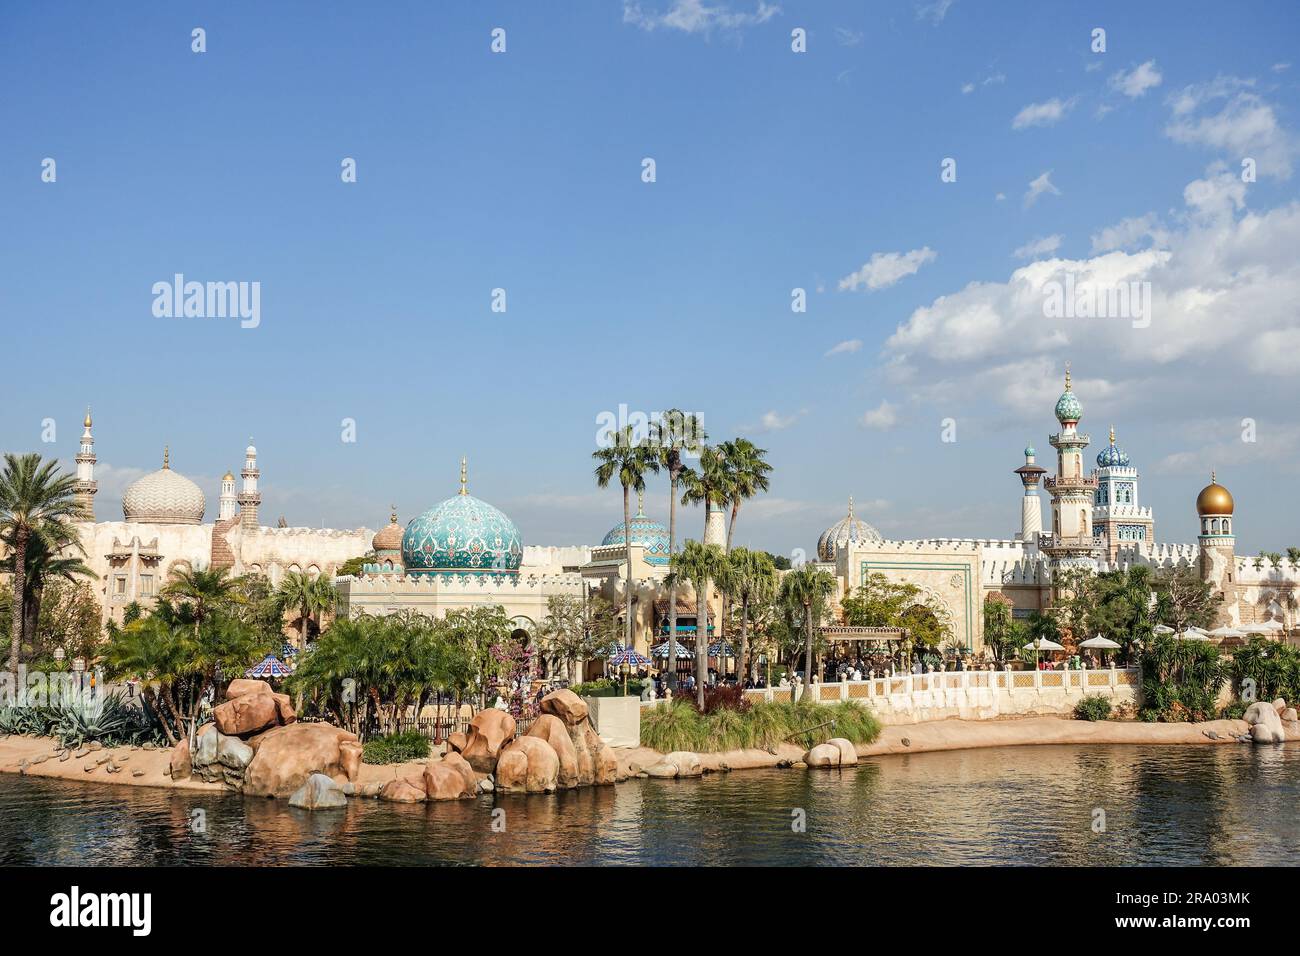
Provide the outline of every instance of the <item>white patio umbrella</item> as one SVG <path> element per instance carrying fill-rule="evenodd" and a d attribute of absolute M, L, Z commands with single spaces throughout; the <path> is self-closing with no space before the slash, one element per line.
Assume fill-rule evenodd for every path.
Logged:
<path fill-rule="evenodd" d="M 1037 664 L 1039 653 L 1044 650 L 1054 651 L 1059 650 L 1064 650 L 1063 646 L 1047 638 L 1039 638 L 1024 645 L 1025 649 L 1032 648 L 1035 650 L 1035 663 Z"/>
<path fill-rule="evenodd" d="M 1118 649 L 1122 646 L 1116 642 L 1099 634 L 1094 637 L 1083 642 L 1079 645 L 1081 648 L 1113 650 Z"/>
<path fill-rule="evenodd" d="M 1207 635 L 1188 629 L 1175 635 L 1175 640 L 1194 641 L 1209 641 L 1210 639 Z"/>
<path fill-rule="evenodd" d="M 1245 629 L 1250 633 L 1271 633 L 1283 630 L 1285 629 L 1284 625 L 1277 621 L 1273 620 L 1268 620 L 1255 624 L 1250 625 Z"/>
<path fill-rule="evenodd" d="M 1230 626 L 1225 625 L 1208 632 L 1210 637 L 1225 638 L 1242 638 L 1246 637 L 1246 633 Z"/>
<path fill-rule="evenodd" d="M 1158 634 L 1171 634 L 1175 633 L 1173 628 L 1163 624 L 1154 626 L 1153 633 Z"/>

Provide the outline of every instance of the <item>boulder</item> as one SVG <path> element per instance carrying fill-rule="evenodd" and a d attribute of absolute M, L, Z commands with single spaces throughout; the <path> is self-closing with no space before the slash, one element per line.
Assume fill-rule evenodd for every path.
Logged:
<path fill-rule="evenodd" d="M 1300 718 L 1295 707 L 1288 707 L 1280 715 L 1282 720 L 1288 722 L 1293 722 Z"/>
<path fill-rule="evenodd" d="M 171 779 L 176 780 L 188 779 L 192 774 L 191 753 L 188 738 L 182 738 L 172 750 L 170 758 L 169 769 Z"/>
<path fill-rule="evenodd" d="M 493 773 L 502 747 L 513 739 L 516 727 L 515 719 L 507 712 L 492 707 L 478 713 L 470 723 L 470 732 L 465 746 L 461 751 L 463 756 L 475 770 L 481 773 Z"/>
<path fill-rule="evenodd" d="M 1280 715 L 1286 708 L 1286 703 L 1284 699 L 1279 697 L 1274 700 L 1272 704 L 1276 712 Z"/>
<path fill-rule="evenodd" d="M 254 752 L 250 746 L 237 738 L 217 734 L 217 759 L 221 765 L 229 769 L 242 772 L 246 768 L 253 758 Z"/>
<path fill-rule="evenodd" d="M 340 758 L 340 767 L 349 782 L 355 782 L 359 775 L 363 752 L 363 747 L 359 741 L 344 740 L 339 742 Z"/>
<path fill-rule="evenodd" d="M 271 693 L 253 692 L 234 698 L 216 706 L 212 711 L 218 731 L 229 736 L 244 736 L 253 734 L 276 725 L 278 718 L 277 701 Z"/>
<path fill-rule="evenodd" d="M 594 767 L 594 784 L 599 785 L 613 784 L 618 782 L 619 776 L 618 761 L 614 749 L 602 742 L 593 759 Z"/>
<path fill-rule="evenodd" d="M 442 762 L 459 773 L 465 785 L 466 791 L 472 794 L 475 790 L 478 780 L 478 776 L 470 765 L 459 753 L 449 752 L 443 758 Z"/>
<path fill-rule="evenodd" d="M 840 757 L 839 766 L 845 766 L 857 765 L 858 761 L 855 747 L 852 742 L 844 738 L 833 738 L 826 742 L 837 747 L 840 753 Z"/>
<path fill-rule="evenodd" d="M 238 678 L 231 681 L 225 690 L 225 700 L 231 700 L 252 693 L 272 693 L 272 689 L 269 683 L 263 680 Z"/>
<path fill-rule="evenodd" d="M 578 695 L 567 689 L 559 689 L 543 697 L 540 703 L 542 713 L 557 716 L 568 726 L 575 726 L 585 721 L 588 715 L 588 706 Z"/>
<path fill-rule="evenodd" d="M 1282 743 L 1286 740 L 1285 730 L 1275 705 L 1262 701 L 1253 703 L 1246 709 L 1243 718 L 1250 726 L 1250 737 L 1256 743 Z"/>
<path fill-rule="evenodd" d="M 214 725 L 206 724 L 196 733 L 196 744 L 191 756 L 192 766 L 196 769 L 200 769 L 218 762 L 218 740 L 219 734 Z"/>
<path fill-rule="evenodd" d="M 678 774 L 678 767 L 674 764 L 663 760 L 646 768 L 642 772 L 646 776 L 656 778 L 675 778 Z"/>
<path fill-rule="evenodd" d="M 358 740 L 355 735 L 327 723 L 297 723 L 274 728 L 250 741 L 256 751 L 244 774 L 244 794 L 256 796 L 288 797 L 302 786 L 312 773 L 322 773 L 339 781 L 349 779 L 344 766 L 353 758 L 344 756 L 342 744 Z"/>
<path fill-rule="evenodd" d="M 526 792 L 530 793 L 553 792 L 557 787 L 559 761 L 555 751 L 547 741 L 539 737 L 524 736 L 513 741 L 500 754 L 495 775 L 497 789 L 507 792 Z"/>
<path fill-rule="evenodd" d="M 427 799 L 425 791 L 416 786 L 411 780 L 404 778 L 397 778 L 387 783 L 379 793 L 379 798 L 387 801 L 407 803 L 422 802 Z"/>
<path fill-rule="evenodd" d="M 296 712 L 292 704 L 292 700 L 287 694 L 272 694 L 275 701 L 277 721 L 280 725 L 286 725 L 296 721 Z"/>
<path fill-rule="evenodd" d="M 468 781 L 458 765 L 443 760 L 430 762 L 426 765 L 423 775 L 424 787 L 428 800 L 451 800 L 472 797 L 476 791 L 476 784 L 473 779 L 472 770 Z M 456 755 L 452 755 L 467 769 L 468 765 Z"/>
<path fill-rule="evenodd" d="M 449 735 L 446 740 L 449 752 L 453 752 L 462 753 L 467 743 L 467 735 L 458 731 Z"/>
<path fill-rule="evenodd" d="M 804 763 L 809 767 L 840 767 L 841 752 L 838 747 L 830 743 L 823 743 L 813 747 L 804 755 Z"/>
<path fill-rule="evenodd" d="M 701 763 L 697 754 L 693 752 L 683 751 L 675 751 L 665 755 L 664 761 L 675 766 L 678 771 L 677 776 L 684 777 L 697 777 L 702 775 L 703 771 Z"/>
<path fill-rule="evenodd" d="M 566 726 L 560 718 L 552 714 L 541 714 L 528 730 L 526 736 L 539 738 L 545 740 L 555 752 L 559 763 L 557 785 L 562 788 L 573 788 L 579 785 L 577 753 Z"/>
<path fill-rule="evenodd" d="M 347 802 L 346 793 L 330 778 L 322 774 L 312 774 L 303 786 L 296 791 L 289 799 L 290 805 L 304 810 L 320 810 L 346 807 Z"/>

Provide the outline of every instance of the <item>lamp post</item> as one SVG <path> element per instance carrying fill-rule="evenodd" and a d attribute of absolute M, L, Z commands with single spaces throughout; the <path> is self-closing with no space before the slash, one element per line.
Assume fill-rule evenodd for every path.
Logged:
<path fill-rule="evenodd" d="M 623 696 L 627 697 L 627 684 L 631 669 L 630 663 L 626 656 L 620 666 L 620 672 L 622 676 L 623 688 Z"/>

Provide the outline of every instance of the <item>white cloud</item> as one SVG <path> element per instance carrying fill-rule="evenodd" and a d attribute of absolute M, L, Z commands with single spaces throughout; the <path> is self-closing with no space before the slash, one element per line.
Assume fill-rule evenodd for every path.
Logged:
<path fill-rule="evenodd" d="M 1270 68 L 1272 72 L 1277 73 L 1284 72 L 1290 68 L 1291 63 L 1287 62 L 1274 63 Z"/>
<path fill-rule="evenodd" d="M 1058 233 L 1053 235 L 1034 239 L 1014 250 L 1012 254 L 1013 258 L 1022 259 L 1035 258 L 1042 255 L 1048 255 L 1057 251 L 1064 237 Z"/>
<path fill-rule="evenodd" d="M 1160 225 L 1154 213 L 1148 213 L 1140 217 L 1127 217 L 1116 224 L 1102 229 L 1091 236 L 1091 251 L 1095 254 L 1134 247 L 1148 237 L 1157 245 L 1163 245 L 1169 235 Z"/>
<path fill-rule="evenodd" d="M 916 9 L 917 13 L 917 19 L 927 19 L 936 24 L 943 21 L 951 7 L 955 4 L 956 0 L 932 0 L 932 2 L 919 4 Z"/>
<path fill-rule="evenodd" d="M 1072 109 L 1076 102 L 1076 97 L 1063 101 L 1057 97 L 1041 103 L 1032 103 L 1022 108 L 1012 121 L 1012 128 L 1017 130 L 1031 127 L 1052 125 L 1059 121 Z"/>
<path fill-rule="evenodd" d="M 1050 181 L 1050 170 L 1043 173 L 1029 183 L 1029 187 L 1023 198 L 1025 208 L 1031 207 L 1044 194 L 1061 195 L 1061 191 Z"/>
<path fill-rule="evenodd" d="M 995 196 L 995 201 L 1002 202 L 1000 201 L 1005 201 L 1006 197 L 1005 193 L 999 191 Z"/>
<path fill-rule="evenodd" d="M 873 292 L 891 286 L 902 279 L 917 272 L 924 264 L 937 258 L 937 254 L 927 246 L 904 253 L 893 252 L 873 254 L 870 260 L 855 272 L 839 280 L 838 289 L 855 291 L 864 287 Z"/>
<path fill-rule="evenodd" d="M 982 88 L 992 85 L 999 85 L 1005 82 L 1006 78 L 1005 74 L 999 72 L 988 74 L 978 80 L 978 86 Z M 962 86 L 961 90 L 963 94 L 968 94 L 974 92 L 977 87 L 976 82 L 972 81 L 967 83 Z"/>
<path fill-rule="evenodd" d="M 802 412 L 787 415 L 783 415 L 774 410 L 770 410 L 762 416 L 760 423 L 756 429 L 745 429 L 766 432 L 783 430 L 794 424 L 802 416 Z"/>
<path fill-rule="evenodd" d="M 1175 142 L 1205 147 L 1224 154 L 1235 164 L 1247 157 L 1256 159 L 1259 175 L 1282 179 L 1290 178 L 1297 145 L 1295 137 L 1282 127 L 1273 108 L 1252 89 L 1253 81 L 1232 77 L 1219 77 L 1210 83 L 1188 86 L 1169 98 L 1173 116 L 1164 131 Z M 1221 102 L 1218 112 L 1211 112 L 1210 107 Z"/>
<path fill-rule="evenodd" d="M 892 428 L 898 421 L 898 406 L 883 399 L 875 409 L 868 410 L 862 417 L 859 423 L 864 427 L 879 430 L 886 430 Z"/>
<path fill-rule="evenodd" d="M 835 36 L 838 43 L 843 46 L 852 47 L 860 45 L 864 38 L 864 33 L 860 31 L 856 31 L 843 27 L 834 27 Z"/>
<path fill-rule="evenodd" d="M 680 31 L 690 34 L 708 34 L 716 30 L 737 30 L 745 27 L 764 23 L 781 12 L 780 7 L 759 0 L 757 7 L 753 13 L 735 12 L 723 4 L 709 5 L 702 0 L 672 0 L 664 13 L 645 12 L 640 3 L 631 0 L 624 0 L 623 21 L 650 32 L 660 28 Z"/>
<path fill-rule="evenodd" d="M 863 343 L 860 339 L 850 339 L 838 343 L 826 352 L 824 357 L 828 357 L 841 354 L 857 353 L 861 348 Z"/>
<path fill-rule="evenodd" d="M 968 94 L 972 93 L 975 89 L 975 85 L 968 82 L 961 87 L 961 92 L 964 94 Z"/>
<path fill-rule="evenodd" d="M 1109 83 L 1110 87 L 1128 97 L 1135 98 L 1143 96 L 1148 90 L 1160 85 L 1163 79 L 1162 75 L 1157 68 L 1154 59 L 1146 61 L 1130 71 L 1121 70 L 1111 76 Z"/>

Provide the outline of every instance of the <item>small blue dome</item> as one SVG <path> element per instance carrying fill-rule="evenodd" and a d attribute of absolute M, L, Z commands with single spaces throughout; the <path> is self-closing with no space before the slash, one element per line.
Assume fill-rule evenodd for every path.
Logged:
<path fill-rule="evenodd" d="M 1109 445 L 1100 452 L 1096 458 L 1097 465 L 1102 468 L 1115 466 L 1126 467 L 1130 466 L 1130 457 L 1115 444 L 1114 428 L 1111 429 Z"/>
<path fill-rule="evenodd" d="M 1030 444 L 1025 447 L 1024 454 L 1027 458 L 1031 457 L 1035 457 L 1036 453 L 1034 447 Z"/>
<path fill-rule="evenodd" d="M 407 574 L 517 574 L 522 558 L 523 549 L 518 529 L 504 513 L 487 503 L 470 495 L 463 491 L 413 519 L 406 527 L 401 544 L 403 565 Z"/>
<path fill-rule="evenodd" d="M 633 545 L 644 547 L 644 559 L 647 564 L 658 566 L 668 566 L 670 556 L 670 542 L 668 529 L 661 523 L 645 515 L 639 506 L 637 514 L 630 521 L 631 538 Z M 623 522 L 619 522 L 603 538 L 600 546 L 625 546 L 625 528 Z"/>

